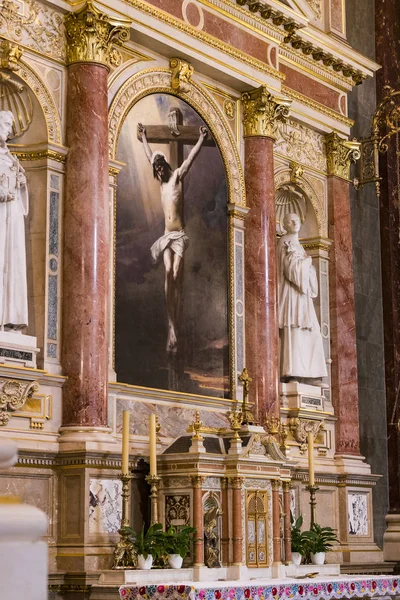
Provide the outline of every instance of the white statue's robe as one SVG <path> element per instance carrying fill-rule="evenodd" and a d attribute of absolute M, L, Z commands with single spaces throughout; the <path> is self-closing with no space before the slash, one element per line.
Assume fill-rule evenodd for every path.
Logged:
<path fill-rule="evenodd" d="M 280 373 L 282 378 L 290 377 L 297 378 L 319 378 L 327 376 L 326 366 L 321 333 L 313 302 L 318 293 L 318 283 L 315 269 L 312 263 L 312 259 L 306 254 L 297 237 L 288 234 L 279 239 L 277 249 L 278 285 L 278 310 L 280 341 Z"/>
<path fill-rule="evenodd" d="M 25 237 L 25 226 L 24 219 L 29 209 L 27 188 L 25 184 L 19 184 L 18 175 L 24 172 L 17 159 L 6 149 L 0 148 L 0 326 L 10 327 L 14 329 L 20 329 L 28 325 L 27 283 Z M 13 200 L 4 200 L 7 187 L 9 192 L 14 196 Z"/>

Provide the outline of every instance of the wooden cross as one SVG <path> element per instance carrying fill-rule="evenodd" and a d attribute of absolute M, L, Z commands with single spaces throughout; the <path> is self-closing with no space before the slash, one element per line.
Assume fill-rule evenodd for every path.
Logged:
<path fill-rule="evenodd" d="M 183 163 L 183 149 L 184 145 L 195 145 L 198 140 L 200 135 L 198 126 L 183 125 L 183 115 L 179 108 L 174 108 L 170 110 L 168 117 L 168 125 L 144 125 L 146 130 L 146 137 L 149 144 L 163 144 L 168 143 L 170 152 L 169 163 L 174 171 Z M 207 138 L 203 141 L 203 146 L 215 146 L 215 143 L 208 131 Z M 137 135 L 138 138 L 141 142 L 141 136 Z"/>

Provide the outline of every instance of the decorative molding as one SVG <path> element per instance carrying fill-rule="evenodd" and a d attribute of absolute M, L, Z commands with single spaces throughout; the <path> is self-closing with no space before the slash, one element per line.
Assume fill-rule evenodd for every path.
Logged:
<path fill-rule="evenodd" d="M 21 4 L 10 0 L 0 0 L 0 35 L 10 40 L 21 44 L 26 47 L 64 62 L 66 54 L 64 27 L 63 17 L 61 13 L 45 5 L 34 0 L 25 0 L 24 5 L 25 11 L 21 14 Z"/>
<path fill-rule="evenodd" d="M 315 439 L 317 434 L 320 430 L 324 422 L 317 420 L 310 420 L 298 418 L 289 418 L 288 422 L 290 430 L 294 438 L 300 445 L 300 452 L 303 453 L 307 450 L 307 439 L 308 433 L 312 433 Z"/>
<path fill-rule="evenodd" d="M 169 63 L 172 72 L 171 77 L 171 86 L 173 90 L 177 92 L 184 93 L 188 92 L 190 89 L 191 78 L 194 72 L 193 66 L 189 63 L 182 60 L 178 58 L 172 58 Z"/>
<path fill-rule="evenodd" d="M 243 171 L 234 138 L 222 112 L 201 86 L 191 80 L 189 91 L 183 95 L 179 92 L 172 90 L 171 85 L 171 73 L 169 69 L 154 68 L 144 70 L 136 74 L 125 83 L 116 95 L 109 112 L 109 156 L 112 161 L 116 155 L 119 134 L 126 117 L 133 105 L 142 98 L 153 93 L 166 93 L 175 95 L 187 102 L 197 111 L 206 122 L 218 144 L 224 162 L 228 186 L 228 195 L 229 203 L 245 207 L 245 192 Z"/>
<path fill-rule="evenodd" d="M 307 0 L 307 2 L 310 6 L 315 14 L 315 15 L 317 19 L 321 19 L 322 13 L 322 5 L 321 0 Z"/>
<path fill-rule="evenodd" d="M 23 406 L 28 398 L 31 398 L 33 394 L 39 390 L 39 385 L 37 381 L 19 381 L 11 379 L 7 380 L 2 379 L 0 382 L 0 426 L 6 426 L 11 416 L 8 412 L 14 412 L 20 410 Z"/>
<path fill-rule="evenodd" d="M 247 5 L 251 13 L 258 13 L 263 20 L 270 21 L 277 27 L 282 27 L 285 33 L 285 39 L 284 37 L 285 44 L 289 42 L 295 34 L 295 32 L 303 26 L 302 24 L 298 24 L 291 18 L 285 15 L 280 11 L 273 7 L 268 3 L 263 3 L 252 0 L 236 0 L 237 4 L 242 7 Z"/>
<path fill-rule="evenodd" d="M 244 137 L 260 136 L 275 139 L 277 126 L 278 121 L 285 121 L 289 115 L 289 111 L 291 104 L 291 100 L 282 96 L 273 96 L 264 85 L 259 88 L 242 94 Z"/>
<path fill-rule="evenodd" d="M 194 475 L 190 477 L 191 483 L 193 488 L 202 488 L 205 481 L 205 477 L 204 476 Z"/>
<path fill-rule="evenodd" d="M 334 110 L 327 107 L 320 103 L 313 100 L 302 94 L 291 89 L 286 86 L 282 85 L 281 90 L 287 97 L 291 99 L 299 102 L 303 104 L 308 107 L 313 109 L 320 113 L 325 115 L 349 127 L 354 126 L 354 121 L 347 117 Z"/>
<path fill-rule="evenodd" d="M 351 163 L 355 163 L 361 156 L 360 148 L 361 144 L 356 141 L 350 141 L 340 138 L 336 132 L 333 132 L 325 136 L 326 141 L 327 165 L 328 175 L 332 175 L 350 181 L 350 167 Z"/>
<path fill-rule="evenodd" d="M 327 171 L 327 166 L 325 142 L 324 136 L 310 128 L 290 119 L 284 122 L 278 122 L 277 127 L 277 134 L 276 141 L 274 145 L 274 151 L 284 156 L 292 161 L 289 166 L 292 170 L 292 163 L 307 166 L 317 170 L 325 174 Z M 291 180 L 293 183 L 293 174 L 291 174 Z"/>
<path fill-rule="evenodd" d="M 13 151 L 13 155 L 17 156 L 20 161 L 35 161 L 44 159 L 48 159 L 56 161 L 56 162 L 65 163 L 67 158 L 66 154 L 61 153 L 51 149 L 44 149 L 42 150 L 25 152 L 19 150 Z"/>
<path fill-rule="evenodd" d="M 89 0 L 82 9 L 68 14 L 65 19 L 65 23 L 67 42 L 67 65 L 82 62 L 91 62 L 100 64 L 104 66 L 119 65 L 122 59 L 118 55 L 118 51 L 112 46 L 128 40 L 131 21 L 126 19 L 122 20 L 113 18 L 97 9 L 93 3 Z"/>
<path fill-rule="evenodd" d="M 273 77 L 281 81 L 286 77 L 275 68 L 241 51 L 229 44 L 223 42 L 219 39 L 215 37 L 198 30 L 182 21 L 178 20 L 176 17 L 154 7 L 140 0 L 123 0 L 128 4 L 134 8 L 184 33 L 189 35 L 198 40 L 248 66 Z"/>

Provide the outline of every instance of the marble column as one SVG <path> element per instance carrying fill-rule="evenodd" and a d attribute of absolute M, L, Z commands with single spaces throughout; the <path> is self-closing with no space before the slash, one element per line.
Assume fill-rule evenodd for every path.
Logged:
<path fill-rule="evenodd" d="M 278 390 L 278 359 L 279 337 L 277 315 L 276 227 L 273 153 L 276 127 L 276 121 L 285 119 L 289 112 L 290 101 L 284 98 L 273 97 L 263 85 L 258 89 L 242 94 L 243 118 L 245 150 L 244 169 L 247 204 L 250 210 L 246 220 L 245 245 L 245 305 L 246 327 L 246 366 L 253 382 L 250 388 L 250 401 L 254 403 L 256 416 L 263 422 L 266 414 L 280 418 Z"/>
<path fill-rule="evenodd" d="M 279 498 L 280 480 L 272 480 L 272 517 L 273 539 L 273 563 L 276 565 L 281 563 L 281 551 L 280 528 L 280 507 Z"/>
<path fill-rule="evenodd" d="M 199 476 L 192 476 L 193 494 L 193 526 L 197 529 L 193 546 L 194 558 L 193 562 L 194 566 L 204 566 L 204 536 L 203 515 L 202 492 L 203 477 Z"/>
<path fill-rule="evenodd" d="M 239 566 L 243 564 L 242 555 L 243 534 L 242 529 L 242 484 L 243 480 L 239 477 L 232 478 L 232 531 L 233 553 L 233 559 L 232 564 L 235 566 Z"/>
<path fill-rule="evenodd" d="M 396 135 L 387 139 L 388 151 L 380 157 L 379 172 L 382 179 L 380 187 L 380 214 L 383 310 L 385 361 L 387 436 L 389 496 L 389 512 L 386 516 L 387 530 L 384 536 L 384 560 L 400 561 L 400 406 L 399 402 L 400 374 L 399 350 L 400 346 L 400 266 L 399 239 L 400 235 L 399 176 L 399 159 L 396 155 Z M 399 92 L 400 52 L 399 26 L 400 18 L 397 0 L 375 0 L 376 59 L 382 67 L 377 71 L 376 80 L 377 104 L 388 94 L 384 87 L 389 85 Z"/>
<path fill-rule="evenodd" d="M 222 494 L 222 537 L 221 541 L 222 559 L 222 565 L 226 567 L 229 563 L 229 513 L 228 490 L 228 478 L 223 478 L 221 482 Z"/>
<path fill-rule="evenodd" d="M 283 489 L 283 499 L 284 521 L 284 541 L 285 563 L 289 563 L 292 561 L 291 538 L 290 503 L 290 482 L 285 481 L 282 485 Z"/>
<path fill-rule="evenodd" d="M 336 428 L 336 453 L 342 455 L 360 455 L 359 438 L 358 389 L 356 339 L 354 285 L 349 179 L 350 173 L 350 164 L 359 158 L 359 144 L 341 139 L 335 132 L 326 136 L 326 144 L 328 164 L 328 205 L 329 237 L 332 241 L 329 268 L 329 285 L 331 332 L 331 371 L 332 401 L 337 419 Z"/>
<path fill-rule="evenodd" d="M 63 298 L 63 321 L 62 366 L 67 379 L 63 389 L 63 426 L 101 427 L 107 425 L 108 341 L 108 292 L 110 251 L 108 132 L 108 59 L 115 38 L 127 37 L 127 31 L 96 9 L 90 3 L 82 9 L 66 17 L 68 78 L 67 93 L 67 145 L 69 149 L 67 164 L 64 211 Z M 92 25 L 97 22 L 102 26 L 97 28 Z"/>

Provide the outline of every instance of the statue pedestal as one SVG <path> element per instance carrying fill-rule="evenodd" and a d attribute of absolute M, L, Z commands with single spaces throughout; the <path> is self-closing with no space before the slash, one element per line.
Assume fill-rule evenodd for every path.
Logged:
<path fill-rule="evenodd" d="M 37 341 L 36 337 L 24 335 L 25 334 L 9 331 L 0 331 L 0 364 L 8 364 L 16 366 L 23 366 L 32 368 L 36 368 L 36 356 L 39 351 L 37 347 Z"/>
<path fill-rule="evenodd" d="M 300 383 L 296 381 L 292 381 L 292 382 L 280 384 L 281 396 L 281 403 L 282 407 L 293 409 L 310 408 L 317 410 L 324 411 L 328 409 L 325 407 L 326 399 L 322 393 L 322 389 L 317 386 Z"/>

